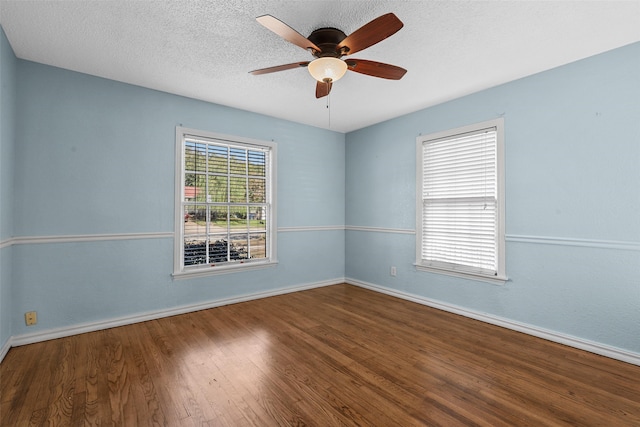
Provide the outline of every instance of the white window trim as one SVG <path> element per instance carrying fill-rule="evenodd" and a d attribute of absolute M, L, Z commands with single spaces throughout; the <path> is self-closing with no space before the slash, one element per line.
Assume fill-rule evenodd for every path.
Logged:
<path fill-rule="evenodd" d="M 416 137 L 416 259 L 415 266 L 417 270 L 422 271 L 487 282 L 495 284 L 503 284 L 508 280 L 505 269 L 505 180 L 504 155 L 504 119 L 501 117 L 496 119 L 422 136 Z M 422 147 L 425 141 L 450 137 L 460 134 L 475 132 L 487 128 L 496 128 L 497 136 L 497 197 L 498 201 L 497 216 L 497 254 L 497 274 L 484 274 L 480 272 L 467 271 L 463 268 L 452 266 L 452 268 L 429 266 L 422 261 L 422 204 L 423 166 L 422 159 L 423 151 Z"/>
<path fill-rule="evenodd" d="M 174 266 L 172 275 L 174 279 L 182 279 L 254 270 L 277 265 L 277 190 L 277 143 L 264 141 L 176 126 L 175 165 L 174 226 Z M 232 144 L 251 145 L 258 147 L 268 147 L 271 153 L 269 171 L 270 175 L 271 209 L 268 219 L 269 223 L 267 228 L 269 247 L 267 251 L 271 256 L 263 260 L 212 266 L 208 265 L 197 267 L 190 267 L 186 269 L 183 266 L 184 251 L 183 234 L 183 214 L 182 202 L 184 187 L 184 174 L 183 167 L 184 143 L 187 136 L 216 140 Z"/>

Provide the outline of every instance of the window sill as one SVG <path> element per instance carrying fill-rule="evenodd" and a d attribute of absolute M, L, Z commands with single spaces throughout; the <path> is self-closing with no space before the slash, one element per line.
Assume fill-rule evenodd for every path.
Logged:
<path fill-rule="evenodd" d="M 173 273 L 172 276 L 174 280 L 181 280 L 193 278 L 225 274 L 242 272 L 256 270 L 276 266 L 279 262 L 277 261 L 270 261 L 247 263 L 224 266 L 197 268 L 187 270 Z"/>
<path fill-rule="evenodd" d="M 509 279 L 505 276 L 486 275 L 475 273 L 461 271 L 449 270 L 432 267 L 428 267 L 420 264 L 414 264 L 414 265 L 418 271 L 422 271 L 439 274 L 462 278 L 490 283 L 498 285 L 504 285 Z"/>

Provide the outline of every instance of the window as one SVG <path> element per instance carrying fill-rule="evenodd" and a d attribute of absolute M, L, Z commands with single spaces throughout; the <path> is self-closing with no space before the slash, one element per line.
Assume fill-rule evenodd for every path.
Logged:
<path fill-rule="evenodd" d="M 506 282 L 504 254 L 504 215 L 503 118 L 492 121 L 417 138 L 417 214 L 416 265 L 418 269 L 500 283 Z"/>
<path fill-rule="evenodd" d="M 211 274 L 271 265 L 276 262 L 275 233 L 275 174 L 276 144 L 251 140 L 176 127 L 176 208 L 174 276 Z"/>

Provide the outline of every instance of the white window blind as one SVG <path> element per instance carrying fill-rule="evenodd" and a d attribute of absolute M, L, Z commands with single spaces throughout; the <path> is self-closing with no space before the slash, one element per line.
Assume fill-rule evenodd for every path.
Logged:
<path fill-rule="evenodd" d="M 495 125 L 470 131 L 420 140 L 421 174 L 421 188 L 418 243 L 418 264 L 432 268 L 488 276 L 500 276 L 503 268 L 501 258 L 503 238 L 500 223 L 500 201 L 498 161 L 498 130 Z"/>

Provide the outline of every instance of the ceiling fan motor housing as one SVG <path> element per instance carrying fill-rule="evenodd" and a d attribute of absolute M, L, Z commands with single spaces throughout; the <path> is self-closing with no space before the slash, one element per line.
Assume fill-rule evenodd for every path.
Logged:
<path fill-rule="evenodd" d="M 349 52 L 347 47 L 337 50 L 337 45 L 347 37 L 345 33 L 338 29 L 334 28 L 321 28 L 315 30 L 309 35 L 308 40 L 309 40 L 322 50 L 319 52 L 312 50 L 312 55 L 318 58 L 327 57 L 332 57 L 339 58 Z"/>

